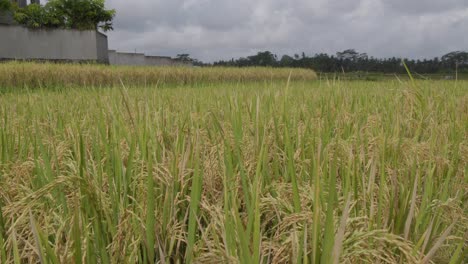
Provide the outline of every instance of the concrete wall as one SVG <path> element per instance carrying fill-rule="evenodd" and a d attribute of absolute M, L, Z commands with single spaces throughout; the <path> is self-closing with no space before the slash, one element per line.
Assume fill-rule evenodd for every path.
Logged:
<path fill-rule="evenodd" d="M 156 56 L 146 56 L 141 53 L 127 53 L 117 52 L 114 50 L 109 50 L 109 64 L 114 65 L 120 65 L 143 66 L 192 66 L 192 63 L 186 63 L 180 62 L 175 60 L 170 57 Z"/>
<path fill-rule="evenodd" d="M 0 24 L 2 24 L 9 25 L 14 24 L 15 21 L 14 21 L 12 13 L 9 11 L 0 11 Z"/>
<path fill-rule="evenodd" d="M 177 61 L 169 57 L 155 56 L 146 56 L 141 53 L 123 53 L 112 50 L 108 50 L 108 45 L 107 36 L 99 32 L 90 30 L 86 31 L 55 29 L 46 29 L 34 30 L 16 25 L 6 25 L 0 23 L 0 60 L 43 60 L 66 61 L 96 61 L 102 63 L 114 65 L 147 66 L 192 66 L 191 63 Z"/>
<path fill-rule="evenodd" d="M 169 57 L 153 56 L 146 56 L 145 59 L 145 65 L 156 66 L 166 66 L 175 64 L 173 59 Z"/>
<path fill-rule="evenodd" d="M 147 56 L 146 55 L 145 60 L 146 65 L 153 66 L 192 66 L 192 64 L 188 62 L 181 62 L 174 59 L 170 57 L 154 56 Z"/>
<path fill-rule="evenodd" d="M 96 31 L 96 41 L 97 57 L 97 61 L 99 62 L 108 64 L 109 63 L 108 48 L 108 41 L 107 36 L 101 33 Z"/>
<path fill-rule="evenodd" d="M 31 59 L 46 60 L 86 61 L 98 61 L 104 63 L 108 63 L 107 43 L 107 36 L 92 30 L 86 31 L 55 29 L 51 30 L 33 30 L 18 26 L 12 26 L 0 25 L 0 34 L 1 38 L 0 45 L 0 59 L 23 59 L 27 60 Z"/>
<path fill-rule="evenodd" d="M 125 65 L 136 66 L 145 65 L 145 55 L 141 53 L 124 53 L 112 51 L 109 51 L 108 55 L 109 57 L 109 64 L 114 65 Z"/>

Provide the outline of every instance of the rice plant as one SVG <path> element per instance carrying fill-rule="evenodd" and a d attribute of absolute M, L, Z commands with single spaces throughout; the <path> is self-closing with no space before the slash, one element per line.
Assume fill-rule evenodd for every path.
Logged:
<path fill-rule="evenodd" d="M 0 66 L 2 87 L 18 87 L 20 73 L 13 73 L 24 67 L 40 80 L 42 89 L 4 92 L 0 97 L 0 263 L 354 263 L 466 263 L 468 166 L 468 83 L 460 81 L 456 86 L 450 81 L 369 82 L 313 81 L 293 78 L 271 69 L 258 69 L 277 75 L 273 80 L 259 76 L 256 82 L 221 82 L 237 72 L 228 70 L 217 77 L 213 69 L 128 69 L 134 73 L 145 70 L 179 76 L 196 72 L 204 82 L 168 83 L 156 81 L 159 75 L 145 86 L 140 78 L 118 80 L 122 70 L 98 66 L 67 66 L 62 72 L 58 65 L 36 65 L 15 63 Z M 259 74 L 243 68 L 246 76 Z M 24 85 L 34 84 L 33 79 L 26 79 Z M 48 85 L 57 86 L 64 89 L 47 89 Z"/>
<path fill-rule="evenodd" d="M 313 80 L 318 77 L 312 70 L 279 68 L 241 68 L 211 67 L 207 68 L 187 67 L 160 67 L 138 66 L 110 66 L 94 64 L 83 65 L 79 64 L 64 64 L 20 62 L 0 63 L 0 86 L 4 89 L 25 89 L 48 88 L 61 89 L 71 87 L 120 87 L 122 82 L 128 87 L 152 87 L 164 85 L 195 85 L 204 86 L 220 82 L 233 82 L 237 83 L 248 82 L 272 82 L 286 79 L 290 76 L 292 80 Z"/>

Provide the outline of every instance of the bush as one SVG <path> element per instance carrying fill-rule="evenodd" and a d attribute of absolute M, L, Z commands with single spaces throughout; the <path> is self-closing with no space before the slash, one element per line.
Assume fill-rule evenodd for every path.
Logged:
<path fill-rule="evenodd" d="M 11 10 L 11 2 L 8 0 L 0 0 L 0 12 L 8 11 Z"/>

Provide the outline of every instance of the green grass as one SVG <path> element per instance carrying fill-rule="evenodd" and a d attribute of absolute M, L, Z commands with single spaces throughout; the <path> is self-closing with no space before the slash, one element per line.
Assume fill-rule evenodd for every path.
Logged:
<path fill-rule="evenodd" d="M 420 81 L 351 82 L 286 80 L 282 81 L 227 83 L 214 81 L 204 85 L 148 86 L 96 88 L 86 87 L 55 90 L 44 87 L 34 90 L 11 91 L 0 96 L 0 263 L 186 263 L 195 262 L 226 263 L 463 263 L 466 259 L 468 160 L 468 82 Z"/>
<path fill-rule="evenodd" d="M 338 79 L 348 81 L 372 81 L 370 82 L 385 81 L 400 80 L 405 81 L 409 79 L 408 75 L 399 73 L 398 74 L 392 73 L 363 72 L 337 72 L 335 73 L 317 73 L 319 79 L 325 80 L 330 79 L 328 80 Z M 443 73 L 425 74 L 421 74 L 414 72 L 412 74 L 415 79 L 422 80 L 445 81 L 452 81 L 461 80 L 465 81 L 468 80 L 468 73 L 462 72 L 457 73 L 455 71 L 451 72 Z"/>

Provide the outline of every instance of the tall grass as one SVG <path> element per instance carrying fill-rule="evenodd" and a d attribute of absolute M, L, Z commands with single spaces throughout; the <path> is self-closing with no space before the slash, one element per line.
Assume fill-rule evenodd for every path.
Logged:
<path fill-rule="evenodd" d="M 18 62 L 0 63 L 0 87 L 13 89 L 24 88 L 30 89 L 47 87 L 52 88 L 81 87 L 119 87 L 122 81 L 128 87 L 146 87 L 150 86 L 195 84 L 204 85 L 221 82 L 231 82 L 238 83 L 255 81 L 262 82 L 285 80 L 290 75 L 293 80 L 313 80 L 317 78 L 316 74 L 311 70 L 300 69 L 268 68 L 261 67 L 255 68 L 237 68 L 215 67 L 202 68 L 192 67 L 161 67 L 111 66 L 92 64 L 88 65 L 72 64 L 65 64 Z"/>
<path fill-rule="evenodd" d="M 451 82 L 377 83 L 353 82 L 302 82 L 293 80 L 287 87 L 279 82 L 255 83 L 212 83 L 201 89 L 140 87 L 88 88 L 53 91 L 45 89 L 23 93 L 7 93 L 0 96 L 0 259 L 2 263 L 195 263 L 463 263 L 466 259 L 468 156 L 468 83 L 459 83 L 457 89 Z M 22 63 L 9 66 L 22 68 Z"/>

